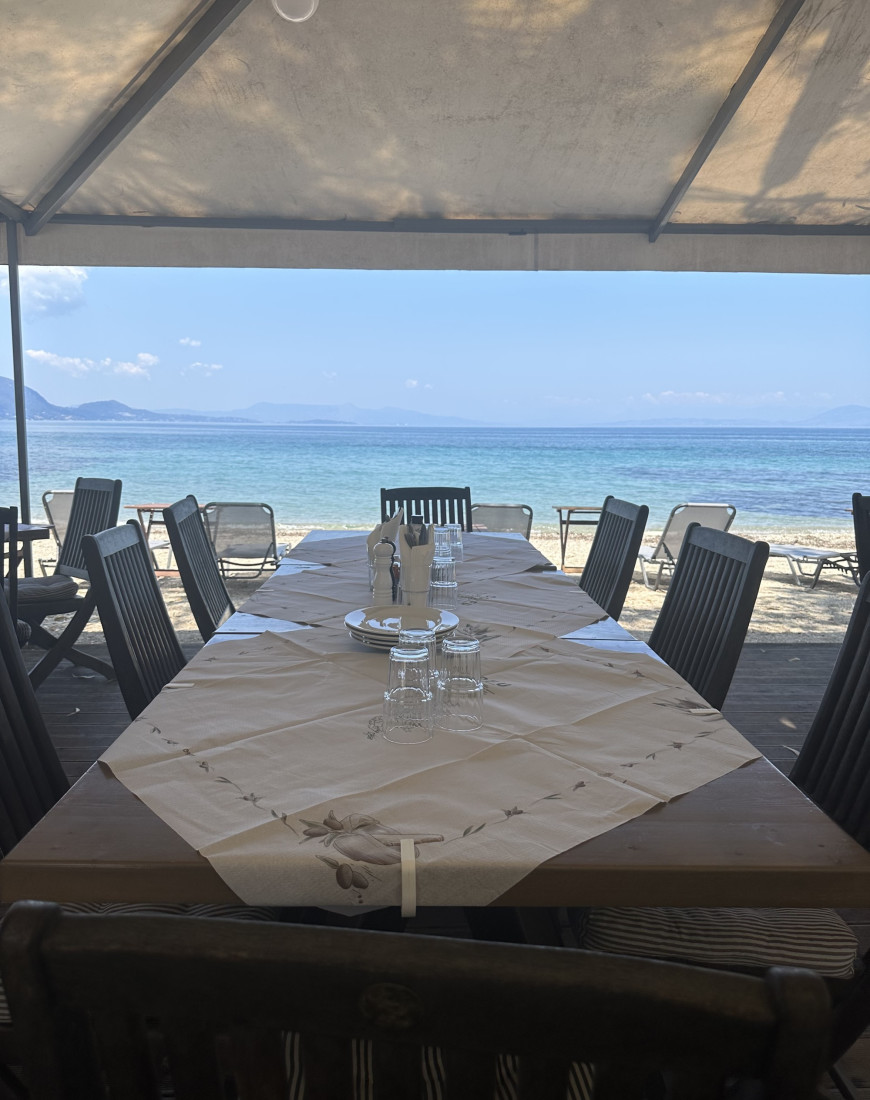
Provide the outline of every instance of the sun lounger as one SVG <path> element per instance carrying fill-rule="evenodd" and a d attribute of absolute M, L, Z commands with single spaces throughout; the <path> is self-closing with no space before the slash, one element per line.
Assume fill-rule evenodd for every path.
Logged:
<path fill-rule="evenodd" d="M 770 544 L 770 558 L 781 557 L 787 560 L 796 584 L 814 589 L 823 569 L 832 569 L 851 576 L 855 583 L 859 583 L 856 553 L 840 550 L 808 547 L 796 545 Z"/>
<path fill-rule="evenodd" d="M 689 525 L 696 522 L 707 528 L 728 532 L 736 513 L 736 507 L 726 503 L 710 503 L 691 502 L 678 505 L 671 511 L 657 544 L 653 547 L 640 546 L 638 556 L 645 587 L 657 590 L 664 570 L 672 574 Z M 653 569 L 657 571 L 652 583 L 650 574 Z"/>

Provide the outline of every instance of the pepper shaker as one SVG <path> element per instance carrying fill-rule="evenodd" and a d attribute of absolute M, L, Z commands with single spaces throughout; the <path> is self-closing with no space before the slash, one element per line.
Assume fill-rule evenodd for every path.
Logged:
<path fill-rule="evenodd" d="M 393 543 L 385 539 L 376 544 L 373 551 L 374 559 L 374 573 L 373 598 L 375 607 L 393 603 L 393 580 L 392 571 L 393 553 L 395 548 Z"/>

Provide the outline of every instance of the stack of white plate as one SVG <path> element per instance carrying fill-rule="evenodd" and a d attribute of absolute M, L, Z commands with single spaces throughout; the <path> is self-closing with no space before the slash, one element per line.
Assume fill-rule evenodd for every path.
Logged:
<path fill-rule="evenodd" d="M 365 608 L 350 612 L 344 619 L 351 637 L 366 646 L 385 651 L 398 643 L 398 637 L 400 629 L 426 629 L 434 631 L 437 639 L 446 636 L 458 626 L 459 621 L 456 615 L 436 608 L 391 605 Z"/>

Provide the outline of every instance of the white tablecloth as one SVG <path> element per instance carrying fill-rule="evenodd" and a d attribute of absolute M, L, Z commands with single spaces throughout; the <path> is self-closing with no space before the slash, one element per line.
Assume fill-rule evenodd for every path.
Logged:
<path fill-rule="evenodd" d="M 524 543 L 514 558 L 502 539 L 491 559 L 490 578 L 479 577 L 485 536 L 465 538 L 474 547 L 459 611 L 465 629 L 481 638 L 486 691 L 483 729 L 464 734 L 441 731 L 423 745 L 395 745 L 379 735 L 388 656 L 363 649 L 349 638 L 332 606 L 341 592 L 345 612 L 366 603 L 365 566 L 346 559 L 326 569 L 272 578 L 246 607 L 307 607 L 313 629 L 227 641 L 204 648 L 102 757 L 119 779 L 208 859 L 227 884 L 246 902 L 291 905 L 397 904 L 400 899 L 400 838 L 414 839 L 419 905 L 486 905 L 547 859 L 758 757 L 757 751 L 664 664 L 643 653 L 612 652 L 557 638 L 565 630 L 601 619 L 602 613 L 569 578 L 551 573 L 509 572 L 515 565 L 534 566 Z M 336 556 L 321 542 L 311 547 L 324 562 Z"/>

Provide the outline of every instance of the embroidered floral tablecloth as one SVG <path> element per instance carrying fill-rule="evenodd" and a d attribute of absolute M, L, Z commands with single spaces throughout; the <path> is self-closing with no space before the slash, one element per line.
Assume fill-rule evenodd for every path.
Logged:
<path fill-rule="evenodd" d="M 644 654 L 610 653 L 557 638 L 567 615 L 576 627 L 601 618 L 601 611 L 565 576 L 509 571 L 516 563 L 501 542 L 488 580 L 467 581 L 462 626 L 481 638 L 485 684 L 484 728 L 471 734 L 438 731 L 424 745 L 394 745 L 379 735 L 387 655 L 356 646 L 333 613 L 309 630 L 224 642 L 204 648 L 102 757 L 118 778 L 210 861 L 222 878 L 245 902 L 287 905 L 397 904 L 400 899 L 400 840 L 414 840 L 417 898 L 420 905 L 486 905 L 544 861 L 758 757 L 752 746 L 662 663 Z M 355 584 L 356 564 L 339 563 L 314 575 L 332 574 L 342 595 Z M 291 598 L 309 605 L 320 590 L 308 574 Z M 264 588 L 287 596 L 296 578 L 274 576 Z M 508 621 L 504 608 L 519 608 L 529 626 Z M 323 606 L 335 603 L 326 587 Z"/>

